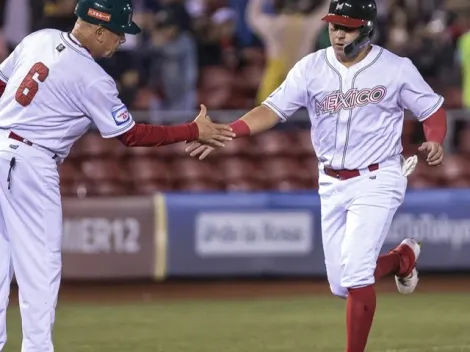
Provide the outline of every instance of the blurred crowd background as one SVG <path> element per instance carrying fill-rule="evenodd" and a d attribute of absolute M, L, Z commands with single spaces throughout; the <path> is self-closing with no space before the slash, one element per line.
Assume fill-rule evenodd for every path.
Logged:
<path fill-rule="evenodd" d="M 329 0 L 133 0 L 135 21 L 143 28 L 142 36 L 128 36 L 126 42 L 112 59 L 99 60 L 99 64 L 116 80 L 122 100 L 133 110 L 144 116 L 171 117 L 170 122 L 180 123 L 184 112 L 197 113 L 199 104 L 203 103 L 212 111 L 250 110 L 271 93 L 282 81 L 295 62 L 308 53 L 329 46 L 327 27 L 320 19 L 328 10 Z M 85 194 L 92 195 L 146 194 L 158 190 L 211 190 L 306 189 L 315 187 L 316 166 L 309 136 L 309 123 L 301 119 L 257 137 L 233 143 L 204 163 L 184 157 L 184 146 L 125 150 L 112 141 L 104 141 L 92 132 L 75 146 L 69 160 L 62 168 L 63 193 L 67 195 Z M 445 97 L 446 107 L 456 116 L 465 116 L 470 104 L 470 0 L 377 0 L 379 16 L 374 42 L 399 55 L 409 57 L 432 87 Z M 77 0 L 2 0 L 0 7 L 0 62 L 30 32 L 44 28 L 54 28 L 69 32 L 75 23 L 74 8 Z M 470 128 L 464 119 L 452 119 L 448 145 L 452 154 L 447 157 L 446 167 L 434 171 L 422 164 L 410 180 L 410 187 L 420 188 L 437 187 L 470 187 Z M 411 119 L 406 123 L 403 135 L 406 153 L 423 140 L 422 127 Z"/>

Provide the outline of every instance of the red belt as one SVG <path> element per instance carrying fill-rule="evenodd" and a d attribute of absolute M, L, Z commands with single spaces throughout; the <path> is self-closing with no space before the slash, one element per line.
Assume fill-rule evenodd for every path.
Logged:
<path fill-rule="evenodd" d="M 11 131 L 10 132 L 8 137 L 12 139 L 16 140 L 25 144 L 29 146 L 41 148 L 44 151 L 48 151 L 46 152 L 51 153 L 53 159 L 55 159 L 57 158 L 57 154 L 43 147 L 37 146 L 39 145 L 34 146 L 32 142 L 26 139 Z"/>
<path fill-rule="evenodd" d="M 345 180 L 360 176 L 360 171 L 356 169 L 350 170 L 347 169 L 337 170 L 325 167 L 324 170 L 326 175 L 343 180 Z M 374 163 L 376 164 L 372 164 L 367 167 L 369 171 L 374 171 L 379 169 L 379 163 Z"/>
<path fill-rule="evenodd" d="M 31 146 L 34 144 L 28 140 L 27 140 L 13 132 L 10 132 L 9 134 L 9 138 L 19 141 L 30 146 Z"/>

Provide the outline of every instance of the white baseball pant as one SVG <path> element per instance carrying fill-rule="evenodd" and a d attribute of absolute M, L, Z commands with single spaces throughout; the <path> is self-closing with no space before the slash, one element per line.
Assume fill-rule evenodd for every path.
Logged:
<path fill-rule="evenodd" d="M 55 318 L 55 312 L 61 275 L 62 212 L 57 165 L 52 156 L 16 140 L 7 138 L 5 130 L 0 137 L 0 338 L 0 351 L 3 350 L 7 337 L 6 326 L 6 311 L 9 299 L 9 291 L 13 273 L 19 286 L 19 299 L 23 333 L 22 352 L 53 352 L 52 331 Z M 15 161 L 14 167 L 10 168 L 13 157 Z"/>
<path fill-rule="evenodd" d="M 354 288 L 367 286 L 375 283 L 374 274 L 378 257 L 390 227 L 393 218 L 398 208 L 403 202 L 407 185 L 407 178 L 403 175 L 400 156 L 396 156 L 380 164 L 379 169 L 374 171 L 360 170 L 361 175 L 347 180 L 340 180 L 325 174 L 323 164 L 319 168 L 319 192 L 321 200 L 321 215 L 322 237 L 327 275 L 332 294 L 346 299 L 348 292 L 348 288 Z"/>

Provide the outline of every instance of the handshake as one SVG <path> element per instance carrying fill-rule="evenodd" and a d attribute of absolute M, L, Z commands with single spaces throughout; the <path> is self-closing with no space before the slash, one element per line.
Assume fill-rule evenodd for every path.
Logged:
<path fill-rule="evenodd" d="M 207 108 L 203 105 L 201 105 L 201 110 L 199 114 L 193 122 L 197 125 L 199 133 L 198 140 L 190 143 L 186 150 L 190 155 L 191 157 L 195 157 L 199 156 L 199 160 L 203 160 L 213 151 L 218 147 L 225 147 L 224 142 L 231 141 L 236 136 L 231 127 L 224 124 L 213 123 L 207 115 Z"/>

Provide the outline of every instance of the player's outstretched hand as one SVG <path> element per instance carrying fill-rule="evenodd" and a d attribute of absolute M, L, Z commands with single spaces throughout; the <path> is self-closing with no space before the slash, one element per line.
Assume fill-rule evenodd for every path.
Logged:
<path fill-rule="evenodd" d="M 444 157 L 443 149 L 442 145 L 436 142 L 429 141 L 424 143 L 420 146 L 418 150 L 423 153 L 426 157 L 426 162 L 431 166 L 441 166 L 443 162 L 443 155 Z"/>
<path fill-rule="evenodd" d="M 188 152 L 189 153 L 191 157 L 197 157 L 199 154 L 199 160 L 202 160 L 206 158 L 211 152 L 215 150 L 215 147 L 198 142 L 193 142 L 186 148 L 186 152 Z"/>
<path fill-rule="evenodd" d="M 198 125 L 199 135 L 198 141 L 208 145 L 223 147 L 225 146 L 223 142 L 227 141 L 231 141 L 235 136 L 230 126 L 222 124 L 213 123 L 207 115 L 207 108 L 201 103 L 201 110 L 199 114 L 194 121 Z"/>

